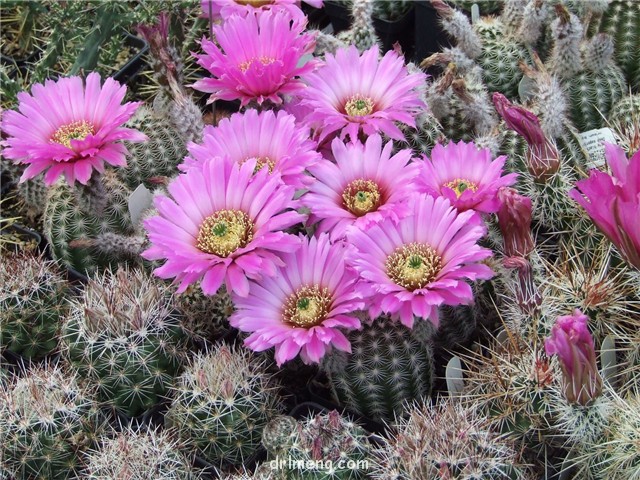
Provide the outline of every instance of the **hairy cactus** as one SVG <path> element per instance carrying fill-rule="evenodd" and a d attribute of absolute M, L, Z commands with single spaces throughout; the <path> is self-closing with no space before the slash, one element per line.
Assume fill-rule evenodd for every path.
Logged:
<path fill-rule="evenodd" d="M 367 0 L 352 0 L 351 11 L 352 20 L 351 31 L 351 35 L 352 43 L 357 47 L 360 52 L 367 50 L 375 45 L 379 45 L 379 40 L 376 35 L 372 17 L 374 10 L 375 2 Z"/>
<path fill-rule="evenodd" d="M 0 346 L 28 358 L 39 358 L 53 351 L 57 346 L 57 333 L 61 324 L 61 319 L 66 310 L 65 295 L 67 286 L 54 263 L 38 257 L 14 254 L 3 257 L 0 266 Z"/>
<path fill-rule="evenodd" d="M 279 427 L 290 427 L 287 443 L 281 454 L 274 459 L 276 477 L 291 480 L 355 480 L 368 478 L 369 460 L 369 445 L 365 431 L 352 421 L 334 411 L 313 415 L 299 422 L 280 423 Z"/>
<path fill-rule="evenodd" d="M 615 39 L 615 56 L 616 62 L 624 72 L 628 83 L 636 92 L 640 92 L 640 3 L 633 0 L 613 0 L 602 18 L 601 31 L 608 33 Z"/>
<path fill-rule="evenodd" d="M 165 424 L 175 428 L 181 437 L 195 445 L 207 460 L 215 464 L 227 464 L 240 465 L 259 448 L 263 429 L 280 407 L 275 387 L 265 369 L 265 364 L 246 351 L 239 348 L 218 345 L 211 352 L 197 355 L 180 378 L 174 393 L 174 399 L 165 417 Z"/>
<path fill-rule="evenodd" d="M 374 452 L 373 474 L 369 477 L 375 480 L 403 480 L 444 478 L 461 480 L 490 479 L 498 479 L 503 480 L 524 478 L 526 473 L 513 442 L 500 434 L 487 425 L 487 419 L 475 408 L 465 406 L 451 399 L 438 402 L 435 406 L 424 404 L 411 405 L 408 418 L 399 420 L 395 428 Z"/>
<path fill-rule="evenodd" d="M 81 453 L 91 446 L 104 424 L 97 405 L 89 391 L 81 387 L 76 377 L 55 366 L 45 366 L 32 367 L 27 376 L 14 378 L 5 383 L 0 383 L 0 472 L 7 472 L 7 478 L 53 480 L 77 478 L 82 466 Z"/>
<path fill-rule="evenodd" d="M 63 326 L 63 342 L 64 354 L 87 380 L 98 386 L 98 391 L 103 400 L 118 410 L 130 416 L 135 416 L 155 406 L 167 392 L 181 366 L 186 337 L 180 325 L 180 319 L 171 295 L 166 287 L 140 271 L 123 268 L 114 273 L 108 271 L 92 280 L 86 287 L 81 298 L 72 303 L 69 315 Z"/>
<path fill-rule="evenodd" d="M 87 480 L 113 480 L 117 479 L 136 480 L 147 480 L 153 478 L 168 480 L 194 480 L 200 477 L 194 472 L 190 461 L 179 449 L 183 446 L 173 438 L 173 432 L 156 428 L 147 430 L 141 427 L 127 426 L 121 432 L 114 431 L 109 434 L 98 439 L 98 445 L 86 454 L 86 469 L 83 477 Z"/>
<path fill-rule="evenodd" d="M 426 339 L 431 336 L 433 327 L 426 321 L 417 321 L 412 330 L 383 316 L 366 325 L 360 330 L 350 332 L 347 336 L 351 344 L 352 353 L 335 352 L 327 358 L 323 366 L 330 378 L 335 396 L 339 403 L 358 413 L 376 420 L 391 420 L 396 416 L 402 416 L 405 402 L 430 396 L 433 380 L 433 357 L 432 347 Z"/>

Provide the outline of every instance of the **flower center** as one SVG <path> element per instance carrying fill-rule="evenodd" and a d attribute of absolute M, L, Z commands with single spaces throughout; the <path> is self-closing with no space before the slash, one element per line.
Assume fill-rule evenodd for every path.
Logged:
<path fill-rule="evenodd" d="M 284 320 L 295 327 L 310 328 L 323 322 L 330 310 L 331 298 L 328 288 L 322 288 L 316 285 L 301 287 L 287 299 L 284 305 Z"/>
<path fill-rule="evenodd" d="M 245 73 L 255 61 L 258 61 L 264 65 L 268 65 L 273 63 L 277 60 L 268 56 L 263 56 L 258 58 L 256 57 L 250 59 L 238 65 L 242 73 Z"/>
<path fill-rule="evenodd" d="M 219 210 L 206 218 L 201 225 L 199 231 L 197 239 L 197 246 L 201 251 L 222 257 L 226 257 L 234 251 L 247 245 L 253 239 L 253 223 L 247 214 L 241 211 L 235 210 Z"/>
<path fill-rule="evenodd" d="M 421 243 L 411 243 L 396 249 L 392 254 L 387 257 L 385 264 L 387 275 L 397 284 L 411 291 L 422 288 L 435 279 L 441 268 L 441 258 L 433 248 L 427 244 Z"/>
<path fill-rule="evenodd" d="M 84 140 L 89 134 L 93 134 L 95 133 L 93 125 L 85 121 L 77 121 L 66 125 L 63 125 L 54 132 L 50 139 L 51 142 L 63 145 L 71 149 L 71 140 Z"/>
<path fill-rule="evenodd" d="M 237 4 L 244 5 L 249 5 L 254 7 L 257 8 L 267 5 L 273 4 L 275 0 L 235 0 Z"/>
<path fill-rule="evenodd" d="M 368 97 L 365 97 L 359 94 L 358 94 L 351 97 L 346 103 L 344 108 L 347 115 L 352 116 L 364 116 L 368 115 L 372 113 L 374 104 L 372 99 Z"/>
<path fill-rule="evenodd" d="M 275 167 L 275 161 L 270 159 L 269 157 L 265 157 L 259 156 L 261 157 L 249 157 L 237 163 L 241 165 L 247 161 L 254 158 L 256 159 L 256 165 L 254 169 L 254 174 L 261 170 L 263 167 L 267 166 L 269 173 L 272 174 Z"/>
<path fill-rule="evenodd" d="M 476 192 L 478 188 L 477 184 L 469 180 L 460 178 L 456 178 L 456 179 L 443 185 L 449 188 L 455 192 L 457 197 L 460 197 L 464 191 L 469 190 Z"/>
<path fill-rule="evenodd" d="M 362 216 L 377 209 L 381 202 L 381 196 L 379 188 L 377 184 L 370 180 L 358 179 L 349 183 L 342 194 L 344 206 L 356 216 Z"/>

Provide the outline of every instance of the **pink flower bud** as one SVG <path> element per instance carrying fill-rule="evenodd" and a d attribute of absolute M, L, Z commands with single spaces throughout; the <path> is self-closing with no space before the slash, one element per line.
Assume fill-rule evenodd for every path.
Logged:
<path fill-rule="evenodd" d="M 493 96 L 493 102 L 498 113 L 504 120 L 508 127 L 524 137 L 529 147 L 527 154 L 528 167 L 531 174 L 538 180 L 544 181 L 558 170 L 560 163 L 559 155 L 556 147 L 545 135 L 541 127 L 538 117 L 523 107 L 513 104 L 503 95 L 496 92 Z"/>
<path fill-rule="evenodd" d="M 500 203 L 500 207 L 497 213 L 499 226 L 504 240 L 504 252 L 506 257 L 517 256 L 526 257 L 534 248 L 534 242 L 531 231 L 532 211 L 532 203 L 530 198 L 519 195 L 515 189 L 507 187 L 501 187 L 497 196 Z"/>
<path fill-rule="evenodd" d="M 533 316 L 539 313 L 539 308 L 542 302 L 542 298 L 539 292 L 534 279 L 531 265 L 529 261 L 522 257 L 516 256 L 512 257 L 508 257 L 503 260 L 503 264 L 505 268 L 518 269 L 518 287 L 515 293 L 515 298 L 522 312 L 527 314 Z"/>
<path fill-rule="evenodd" d="M 577 308 L 572 315 L 558 317 L 550 335 L 545 341 L 545 350 L 548 355 L 558 355 L 564 378 L 564 390 L 567 400 L 571 403 L 577 403 L 581 405 L 586 405 L 601 394 L 602 388 L 602 379 L 598 371 L 594 343 L 593 339 L 587 327 L 588 317 Z"/>

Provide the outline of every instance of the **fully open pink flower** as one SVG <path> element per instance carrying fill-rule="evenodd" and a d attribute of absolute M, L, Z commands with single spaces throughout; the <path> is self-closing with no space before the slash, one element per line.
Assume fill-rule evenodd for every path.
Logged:
<path fill-rule="evenodd" d="M 407 203 L 407 195 L 415 190 L 414 179 L 419 171 L 419 163 L 410 163 L 412 150 L 403 150 L 392 156 L 392 142 L 387 143 L 383 149 L 381 135 L 371 135 L 364 145 L 358 142 L 345 145 L 339 138 L 333 141 L 332 146 L 335 163 L 326 159 L 309 169 L 317 180 L 309 187 L 310 191 L 301 197 L 301 202 L 311 210 L 311 221 L 320 220 L 318 232 L 329 232 L 333 241 L 344 237 L 347 226 L 354 225 L 358 228 L 364 229 L 386 218 L 396 220 L 410 213 Z"/>
<path fill-rule="evenodd" d="M 590 178 L 576 182 L 576 188 L 569 192 L 570 196 L 583 207 L 596 225 L 616 246 L 624 258 L 632 265 L 640 270 L 640 151 L 635 153 L 631 158 L 627 159 L 623 149 L 613 144 L 605 144 L 605 155 L 612 172 L 612 175 L 594 169 L 590 173 Z"/>
<path fill-rule="evenodd" d="M 212 94 L 208 102 L 218 99 L 229 100 L 240 99 L 243 106 L 253 100 L 261 104 L 268 99 L 277 104 L 283 103 L 281 96 L 296 93 L 306 86 L 296 77 L 310 72 L 317 66 L 317 60 L 310 60 L 301 66 L 297 66 L 304 55 L 312 53 L 315 47 L 315 38 L 310 34 L 302 33 L 307 22 L 291 22 L 289 15 L 282 11 L 269 11 L 258 14 L 253 14 L 243 17 L 234 14 L 220 26 L 212 27 L 219 46 L 203 37 L 201 44 L 205 54 L 196 56 L 199 64 L 210 72 L 214 78 L 206 78 L 196 82 L 192 88 Z"/>
<path fill-rule="evenodd" d="M 407 327 L 413 327 L 414 315 L 438 324 L 437 306 L 467 304 L 474 300 L 470 285 L 465 280 L 490 279 L 493 274 L 489 267 L 479 262 L 493 254 L 490 250 L 477 246 L 477 242 L 487 231 L 479 216 L 472 210 L 459 213 L 445 197 L 434 197 L 423 194 L 412 194 L 409 202 L 413 214 L 399 220 L 397 224 L 390 219 L 374 225 L 365 231 L 352 227 L 347 228 L 347 238 L 357 249 L 348 253 L 348 261 L 369 284 L 365 286 L 372 294 L 369 314 L 374 318 L 385 312 L 399 319 Z"/>
<path fill-rule="evenodd" d="M 552 329 L 551 336 L 546 339 L 544 344 L 547 355 L 558 355 L 564 378 L 564 389 L 567 400 L 571 403 L 577 403 L 584 405 L 600 395 L 602 388 L 602 380 L 598 371 L 594 343 L 593 339 L 587 327 L 588 319 L 580 310 L 576 309 L 572 315 L 558 317 Z"/>
<path fill-rule="evenodd" d="M 348 135 L 352 141 L 357 140 L 360 130 L 367 135 L 382 132 L 397 140 L 405 140 L 402 132 L 393 122 L 400 122 L 415 127 L 415 116 L 423 104 L 416 89 L 427 78 L 421 73 L 409 74 L 402 58 L 394 51 L 387 52 L 382 59 L 378 59 L 378 47 L 374 46 L 360 55 L 355 45 L 345 49 L 339 49 L 334 56 L 330 54 L 325 54 L 326 64 L 315 72 L 304 77 L 310 86 L 301 92 L 302 103 L 313 110 L 306 120 L 318 128 L 320 140 L 339 130 L 343 139 Z"/>
<path fill-rule="evenodd" d="M 3 143 L 3 154 L 6 158 L 29 165 L 22 176 L 21 182 L 31 178 L 46 170 L 44 181 L 49 186 L 63 174 L 70 185 L 77 181 L 86 185 L 95 169 L 103 173 L 105 162 L 115 166 L 125 166 L 128 150 L 120 141 L 140 142 L 146 140 L 146 136 L 135 130 L 121 126 L 134 114 L 140 102 L 122 103 L 127 89 L 111 78 L 107 78 L 102 87 L 99 74 L 91 73 L 87 76 L 85 89 L 81 77 L 62 78 L 56 81 L 47 80 L 44 85 L 34 84 L 31 93 L 22 92 L 18 94 L 19 112 L 9 110 L 2 115 L 2 130 L 9 136 Z"/>
<path fill-rule="evenodd" d="M 303 216 L 294 211 L 283 211 L 297 204 L 292 201 L 294 187 L 283 185 L 277 174 L 270 175 L 265 168 L 254 175 L 256 160 L 250 160 L 240 165 L 225 158 L 215 157 L 181 175 L 168 186 L 172 198 L 157 195 L 154 202 L 159 214 L 147 220 L 145 224 L 152 246 L 142 254 L 148 260 L 166 259 L 165 264 L 154 271 L 161 278 L 175 278 L 180 283 L 178 293 L 183 292 L 191 284 L 202 279 L 201 286 L 205 294 L 215 294 L 224 281 L 228 291 L 244 297 L 249 293 L 249 278 L 258 279 L 265 275 L 275 275 L 282 262 L 275 252 L 293 252 L 300 246 L 300 238 L 280 231 L 304 220 Z"/>
<path fill-rule="evenodd" d="M 304 18 L 304 14 L 300 8 L 300 0 L 201 0 L 201 4 L 204 18 L 215 18 L 220 17 L 225 19 L 233 15 L 245 16 L 251 14 L 268 11 L 277 11 L 282 10 L 288 13 L 292 19 L 297 20 Z M 322 0 L 305 0 L 306 3 L 316 8 L 320 8 L 324 5 Z"/>
<path fill-rule="evenodd" d="M 249 297 L 232 296 L 237 309 L 230 319 L 231 325 L 245 332 L 252 332 L 244 344 L 256 351 L 263 351 L 275 345 L 275 357 L 279 366 L 299 354 L 305 363 L 317 362 L 333 347 L 350 353 L 350 344 L 340 329 L 358 329 L 361 321 L 349 314 L 364 307 L 364 302 L 355 287 L 359 276 L 345 266 L 345 251 L 348 247 L 343 242 L 331 244 L 327 234 L 309 239 L 303 238 L 303 246 L 296 253 L 281 254 L 284 265 L 275 276 L 251 283 Z"/>
<path fill-rule="evenodd" d="M 269 111 L 259 113 L 253 109 L 249 109 L 244 114 L 238 113 L 233 115 L 228 119 L 224 119 L 215 127 L 205 126 L 202 144 L 191 143 L 188 147 L 191 156 L 186 157 L 183 164 L 178 167 L 184 171 L 210 158 L 218 156 L 227 156 L 233 161 L 241 164 L 250 159 L 256 159 L 258 168 L 267 167 L 269 171 L 281 174 L 284 183 L 301 188 L 313 181 L 313 178 L 305 173 L 306 169 L 320 160 L 321 156 L 315 149 L 315 142 L 310 140 L 308 128 L 297 125 L 294 117 L 282 111 L 276 113 Z"/>
<path fill-rule="evenodd" d="M 419 190 L 434 196 L 444 196 L 460 211 L 471 209 L 479 212 L 488 213 L 496 212 L 500 206 L 500 202 L 497 196 L 498 191 L 501 187 L 511 185 L 516 182 L 517 174 L 513 173 L 501 176 L 506 156 L 501 156 L 492 161 L 489 149 L 478 149 L 474 143 L 451 142 L 445 146 L 438 144 L 433 148 L 430 160 L 425 157 L 421 173 L 417 180 Z"/>

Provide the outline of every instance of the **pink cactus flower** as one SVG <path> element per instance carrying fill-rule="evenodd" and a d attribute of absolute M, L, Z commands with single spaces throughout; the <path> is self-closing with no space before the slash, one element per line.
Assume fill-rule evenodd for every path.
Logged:
<path fill-rule="evenodd" d="M 577 308 L 572 315 L 558 317 L 550 335 L 545 341 L 545 350 L 548 355 L 558 355 L 564 379 L 564 390 L 567 400 L 571 403 L 577 403 L 583 406 L 599 396 L 602 390 L 602 379 L 598 371 L 594 343 L 593 339 L 587 327 L 588 317 Z"/>
<path fill-rule="evenodd" d="M 154 273 L 163 279 L 174 278 L 179 284 L 178 293 L 184 292 L 190 284 L 202 279 L 201 286 L 205 294 L 214 295 L 224 281 L 228 291 L 241 297 L 249 294 L 249 279 L 259 279 L 264 275 L 275 275 L 282 262 L 275 252 L 294 252 L 300 245 L 300 238 L 280 231 L 304 220 L 304 216 L 288 209 L 298 206 L 292 199 L 295 188 L 282 184 L 278 174 L 270 175 L 265 168 L 254 174 L 256 160 L 249 160 L 241 165 L 224 158 L 217 157 L 205 161 L 200 165 L 179 176 L 168 187 L 172 198 L 160 195 L 154 199 L 158 214 L 144 222 L 152 246 L 142 254 L 148 260 L 167 260 Z"/>
<path fill-rule="evenodd" d="M 218 18 L 226 19 L 233 15 L 245 16 L 251 14 L 259 13 L 267 11 L 284 11 L 289 14 L 294 21 L 304 18 L 304 14 L 300 8 L 301 0 L 201 0 L 202 13 L 204 17 L 213 19 Z M 324 5 L 322 0 L 305 0 L 305 2 L 315 8 L 320 8 Z"/>
<path fill-rule="evenodd" d="M 504 253 L 506 257 L 517 256 L 526 257 L 534 248 L 535 245 L 531 230 L 532 214 L 532 203 L 530 198 L 518 194 L 516 190 L 512 188 L 504 187 L 498 191 L 498 199 L 500 203 L 500 207 L 497 213 L 499 227 L 503 236 L 504 244 Z"/>
<path fill-rule="evenodd" d="M 315 72 L 304 77 L 310 87 L 300 92 L 301 105 L 310 107 L 312 112 L 305 120 L 319 129 L 319 141 L 338 131 L 342 140 L 348 135 L 353 142 L 357 139 L 360 131 L 369 136 L 380 131 L 393 139 L 404 140 L 404 136 L 394 122 L 400 122 L 415 127 L 415 116 L 423 105 L 416 88 L 425 81 L 426 76 L 421 73 L 409 74 L 402 57 L 393 51 L 387 52 L 382 59 L 378 59 L 379 51 L 376 45 L 360 55 L 356 47 L 352 46 L 345 49 L 339 49 L 334 56 L 330 54 L 325 55 L 326 64 Z"/>
<path fill-rule="evenodd" d="M 425 194 L 413 194 L 408 201 L 412 214 L 399 220 L 397 224 L 391 219 L 387 219 L 363 231 L 354 227 L 347 228 L 347 239 L 356 248 L 348 254 L 348 261 L 367 282 L 363 285 L 371 296 L 369 314 L 373 319 L 384 312 L 401 321 L 406 326 L 413 327 L 414 316 L 430 320 L 438 326 L 438 307 L 443 304 L 450 305 L 468 304 L 473 301 L 472 289 L 465 280 L 489 279 L 494 275 L 490 268 L 480 262 L 492 254 L 491 250 L 480 247 L 477 242 L 487 231 L 478 214 L 471 210 L 459 213 L 445 197 L 432 197 Z"/>
<path fill-rule="evenodd" d="M 257 168 L 267 168 L 270 173 L 275 172 L 280 174 L 283 182 L 298 188 L 303 188 L 313 182 L 313 178 L 304 171 L 321 159 L 321 155 L 315 151 L 315 142 L 310 140 L 308 127 L 297 125 L 294 117 L 283 111 L 276 112 L 268 111 L 260 113 L 253 109 L 249 109 L 243 114 L 237 113 L 220 121 L 217 127 L 205 126 L 201 144 L 190 143 L 188 147 L 191 156 L 187 156 L 178 168 L 184 172 L 210 158 L 218 156 L 227 156 L 233 161 L 241 164 L 250 159 L 256 159 Z"/>
<path fill-rule="evenodd" d="M 8 137 L 2 144 L 4 157 L 28 165 L 19 181 L 24 181 L 34 177 L 46 170 L 44 181 L 46 185 L 52 185 L 62 174 L 71 186 L 77 181 L 86 185 L 94 171 L 103 172 L 105 163 L 115 166 L 125 166 L 128 151 L 121 141 L 143 142 L 148 138 L 139 131 L 121 126 L 133 116 L 141 102 L 129 102 L 122 104 L 127 88 L 109 77 L 101 87 L 101 76 L 97 73 L 89 73 L 84 87 L 82 78 L 75 76 L 33 85 L 31 93 L 22 92 L 18 94 L 18 111 L 4 111 L 1 126 L 2 130 Z"/>
<path fill-rule="evenodd" d="M 212 26 L 217 44 L 203 37 L 201 44 L 205 54 L 195 55 L 198 59 L 198 64 L 208 70 L 214 76 L 197 81 L 193 86 L 196 90 L 211 93 L 209 102 L 219 99 L 228 100 L 240 99 L 243 106 L 252 101 L 261 104 L 268 100 L 276 104 L 282 104 L 282 96 L 295 94 L 306 87 L 298 76 L 312 72 L 319 62 L 311 59 L 299 67 L 302 57 L 313 52 L 315 45 L 315 38 L 310 34 L 303 33 L 306 22 L 291 22 L 289 15 L 282 11 L 267 11 L 259 15 L 253 14 L 242 17 L 234 14 L 220 26 Z"/>
<path fill-rule="evenodd" d="M 310 191 L 301 197 L 301 202 L 311 210 L 310 221 L 320 220 L 317 232 L 329 232 L 332 240 L 343 238 L 349 225 L 365 230 L 370 226 L 386 218 L 390 218 L 397 222 L 399 218 L 410 213 L 407 203 L 407 195 L 415 190 L 414 180 L 419 171 L 419 163 L 411 163 L 411 150 L 403 150 L 392 156 L 392 142 L 388 142 L 383 148 L 380 135 L 371 135 L 364 145 L 358 142 L 346 145 L 338 138 L 333 141 L 332 146 L 335 163 L 325 159 L 309 169 L 316 180 L 310 187 Z"/>
<path fill-rule="evenodd" d="M 583 207 L 596 225 L 616 246 L 625 260 L 636 268 L 640 270 L 640 151 L 635 153 L 631 158 L 627 159 L 623 149 L 613 144 L 605 144 L 605 155 L 613 175 L 596 170 L 591 170 L 589 178 L 576 182 L 576 188 L 570 191 L 569 195 Z"/>
<path fill-rule="evenodd" d="M 492 213 L 498 211 L 500 204 L 497 194 L 500 188 L 514 184 L 518 175 L 513 173 L 502 176 L 506 156 L 501 156 L 492 161 L 489 149 L 478 149 L 474 143 L 451 142 L 445 146 L 438 144 L 433 148 L 430 160 L 425 157 L 421 173 L 417 181 L 419 190 L 434 196 L 442 195 L 447 198 L 458 211 L 473 210 L 484 213 Z"/>
<path fill-rule="evenodd" d="M 274 276 L 251 282 L 250 292 L 247 297 L 232 296 L 237 309 L 230 319 L 230 324 L 244 332 L 252 332 L 244 344 L 256 351 L 262 351 L 275 346 L 275 359 L 279 366 L 299 355 L 305 363 L 319 362 L 322 357 L 334 347 L 350 353 L 350 343 L 341 330 L 360 329 L 360 321 L 349 314 L 364 307 L 364 303 L 356 286 L 359 276 L 345 266 L 345 251 L 348 247 L 343 242 L 332 244 L 326 233 L 315 238 L 302 238 L 302 247 L 294 253 L 281 254 L 283 265 Z"/>
<path fill-rule="evenodd" d="M 541 127 L 538 117 L 523 107 L 513 104 L 503 95 L 497 92 L 493 96 L 493 102 L 498 113 L 504 120 L 508 128 L 512 129 L 525 138 L 528 145 L 527 157 L 528 169 L 535 178 L 542 181 L 546 180 L 558 170 L 560 165 L 560 157 L 557 149 L 551 140 L 547 139 Z"/>

